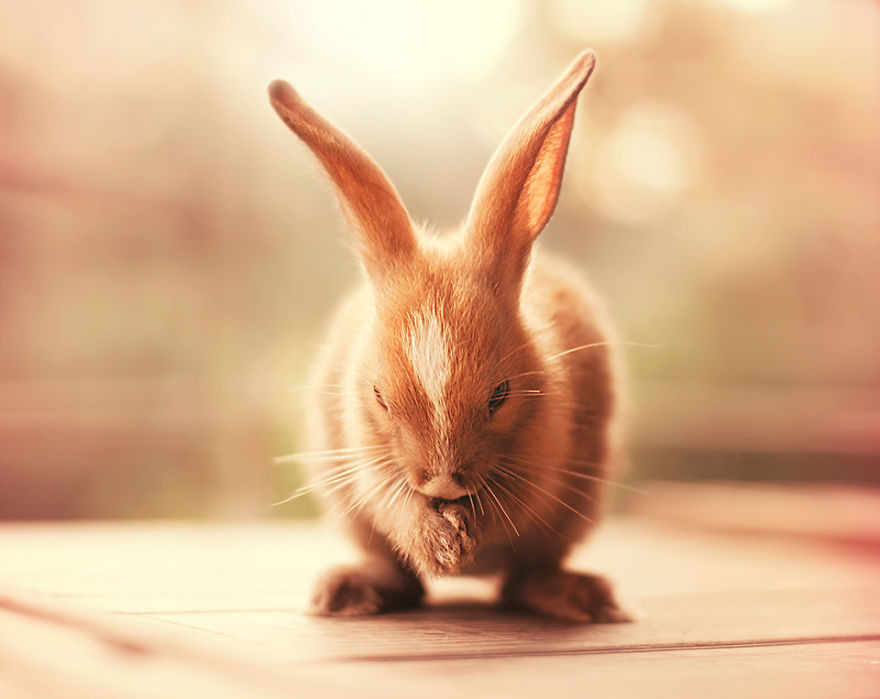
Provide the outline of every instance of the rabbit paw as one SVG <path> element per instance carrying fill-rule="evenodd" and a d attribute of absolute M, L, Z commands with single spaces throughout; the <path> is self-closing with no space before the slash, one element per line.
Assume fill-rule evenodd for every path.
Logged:
<path fill-rule="evenodd" d="M 502 592 L 502 599 L 506 606 L 535 612 L 559 619 L 584 623 L 619 623 L 632 621 L 631 617 L 618 606 L 610 583 L 601 576 L 558 570 L 554 571 L 526 574 L 509 579 Z"/>
<path fill-rule="evenodd" d="M 353 568 L 340 568 L 329 572 L 317 583 L 311 602 L 311 610 L 313 614 L 324 616 L 356 616 L 377 614 L 382 608 L 382 595 L 377 585 L 360 570 Z"/>
<path fill-rule="evenodd" d="M 414 607 L 420 603 L 424 594 L 424 588 L 416 576 L 410 572 L 377 560 L 359 566 L 335 568 L 323 576 L 315 587 L 311 603 L 311 613 L 322 616 L 361 616 Z"/>
<path fill-rule="evenodd" d="M 476 545 L 473 528 L 469 513 L 461 502 L 436 499 L 429 502 L 430 510 L 421 522 L 420 529 L 413 562 L 428 574 L 438 575 L 455 573 L 470 560 Z"/>

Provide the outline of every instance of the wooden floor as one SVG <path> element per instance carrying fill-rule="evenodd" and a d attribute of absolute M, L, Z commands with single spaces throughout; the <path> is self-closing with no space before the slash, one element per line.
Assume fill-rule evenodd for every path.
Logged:
<path fill-rule="evenodd" d="M 212 524 L 172 523 L 0 524 L 0 697 L 94 697 L 455 696 L 734 697 L 880 697 L 880 555 L 868 549 L 755 535 L 701 534 L 646 518 L 611 520 L 575 558 L 574 566 L 609 574 L 637 621 L 633 624 L 577 626 L 494 610 L 492 581 L 446 580 L 437 585 L 426 610 L 367 619 L 319 619 L 302 614 L 312 579 L 321 568 L 353 556 L 344 541 L 328 528 L 296 523 Z"/>

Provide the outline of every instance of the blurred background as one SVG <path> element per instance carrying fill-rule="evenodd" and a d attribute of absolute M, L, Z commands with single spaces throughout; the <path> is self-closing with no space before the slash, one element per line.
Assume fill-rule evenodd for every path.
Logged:
<path fill-rule="evenodd" d="M 834 492 L 869 494 L 880 484 L 880 7 L 876 0 L 483 0 L 333 2 L 158 0 L 80 0 L 76 3 L 0 0 L 0 518 L 312 516 L 318 509 L 307 499 L 270 509 L 303 481 L 296 465 L 273 463 L 273 457 L 301 449 L 302 387 L 330 311 L 359 277 L 332 194 L 321 183 L 310 156 L 271 111 L 264 88 L 271 79 L 283 76 L 319 110 L 354 136 L 390 174 L 414 218 L 450 227 L 463 218 L 483 166 L 508 129 L 582 48 L 597 50 L 599 66 L 580 101 L 561 201 L 541 243 L 582 265 L 604 298 L 625 340 L 661 346 L 630 349 L 630 466 L 623 479 L 646 486 L 649 496 L 620 497 L 618 507 L 644 511 L 702 506 L 718 517 L 717 499 L 758 503 L 756 483 L 817 494 L 803 516 L 828 507 Z M 726 484 L 675 504 L 675 483 Z"/>

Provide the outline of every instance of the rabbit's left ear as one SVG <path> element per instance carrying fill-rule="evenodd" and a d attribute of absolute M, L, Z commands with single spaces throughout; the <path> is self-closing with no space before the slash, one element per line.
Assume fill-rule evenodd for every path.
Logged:
<path fill-rule="evenodd" d="M 551 89 L 531 108 L 510 133 L 493 156 L 479 183 L 467 222 L 470 238 L 479 254 L 502 263 L 506 272 L 520 273 L 524 270 L 533 241 L 547 223 L 556 205 L 575 112 L 576 99 L 595 67 L 595 55 L 590 51 L 585 51 L 577 57 Z"/>

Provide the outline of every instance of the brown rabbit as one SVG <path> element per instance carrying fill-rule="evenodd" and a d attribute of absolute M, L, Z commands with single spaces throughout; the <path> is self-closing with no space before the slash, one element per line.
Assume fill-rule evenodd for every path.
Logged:
<path fill-rule="evenodd" d="M 533 250 L 534 241 L 552 215 L 557 199 L 578 96 L 595 66 L 594 53 L 583 52 L 511 132 L 492 159 L 479 184 L 468 218 L 456 232 L 439 238 L 418 230 L 385 173 L 356 143 L 310 108 L 286 82 L 276 81 L 269 86 L 270 101 L 281 118 L 313 151 L 331 178 L 354 236 L 366 274 L 364 283 L 343 302 L 332 323 L 327 348 L 318 361 L 308 429 L 320 466 L 316 487 L 330 493 L 365 555 L 361 565 L 333 570 L 318 585 L 312 602 L 315 613 L 335 615 L 369 614 L 419 604 L 425 576 L 503 573 L 502 601 L 509 606 L 585 622 L 625 620 L 608 583 L 598 576 L 565 571 L 561 561 L 596 521 L 610 447 L 609 438 L 615 393 L 607 333 L 595 300 L 578 273 L 559 260 Z"/>

